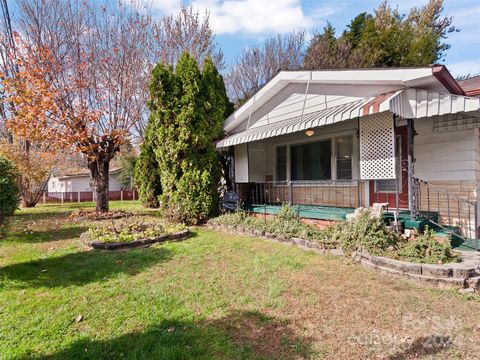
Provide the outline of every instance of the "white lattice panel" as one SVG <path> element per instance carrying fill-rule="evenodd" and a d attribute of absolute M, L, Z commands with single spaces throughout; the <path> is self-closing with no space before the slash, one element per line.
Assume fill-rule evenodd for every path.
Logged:
<path fill-rule="evenodd" d="M 249 182 L 249 175 L 248 152 L 248 144 L 242 144 L 234 146 L 235 166 L 235 183 L 244 183 Z"/>
<path fill-rule="evenodd" d="M 361 179 L 391 179 L 396 178 L 395 155 L 395 139 L 393 118 L 391 113 L 379 113 L 360 118 L 360 172 Z"/>

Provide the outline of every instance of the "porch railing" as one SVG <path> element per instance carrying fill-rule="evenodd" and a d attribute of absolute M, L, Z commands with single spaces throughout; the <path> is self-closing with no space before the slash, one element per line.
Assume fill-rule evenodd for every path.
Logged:
<path fill-rule="evenodd" d="M 435 224 L 447 230 L 454 231 L 459 230 L 458 236 L 465 239 L 474 239 L 478 238 L 477 209 L 477 201 L 468 189 L 457 194 L 450 190 L 440 188 L 426 181 L 415 179 L 416 183 L 417 199 L 417 207 L 420 216 L 426 218 Z"/>
<path fill-rule="evenodd" d="M 235 184 L 235 191 L 239 193 L 241 202 L 246 204 L 279 205 L 286 203 L 293 205 L 302 205 L 325 206 L 351 208 L 365 206 L 363 186 L 364 182 L 359 180 L 322 180 L 320 181 L 274 181 L 243 183 L 239 183 Z"/>

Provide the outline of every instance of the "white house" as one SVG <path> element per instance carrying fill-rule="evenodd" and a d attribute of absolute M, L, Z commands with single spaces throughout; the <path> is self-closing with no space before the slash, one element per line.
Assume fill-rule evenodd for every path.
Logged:
<path fill-rule="evenodd" d="M 233 154 L 235 185 L 244 203 L 255 211 L 275 211 L 266 207 L 288 202 L 297 206 L 302 216 L 335 220 L 335 212 L 380 202 L 395 210 L 396 216 L 408 214 L 403 220 L 420 222 L 427 218 L 444 227 L 453 226 L 460 227 L 466 236 L 475 237 L 478 232 L 477 197 L 480 187 L 480 98 L 476 97 L 475 86 L 469 83 L 469 97 L 444 66 L 436 65 L 430 67 L 301 71 L 281 71 L 252 97 L 224 121 L 225 138 L 216 144 L 219 150 Z"/>
<path fill-rule="evenodd" d="M 48 193 L 75 192 L 90 192 L 93 190 L 89 170 L 73 173 L 67 173 L 56 176 L 51 176 L 48 182 Z M 109 191 L 119 191 L 123 189 L 123 185 L 119 182 L 120 168 L 110 170 L 109 183 Z"/>

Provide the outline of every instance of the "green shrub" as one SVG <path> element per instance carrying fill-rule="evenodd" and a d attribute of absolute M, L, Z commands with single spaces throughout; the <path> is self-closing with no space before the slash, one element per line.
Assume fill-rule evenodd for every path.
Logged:
<path fill-rule="evenodd" d="M 386 226 L 383 220 L 383 213 L 378 216 L 372 216 L 371 211 L 366 209 L 355 222 L 345 222 L 337 224 L 330 229 L 331 234 L 341 246 L 343 250 L 350 252 L 364 249 L 372 254 L 381 255 L 387 251 L 396 249 L 401 241 L 401 239 L 394 231 L 390 231 Z"/>
<path fill-rule="evenodd" d="M 414 240 L 408 241 L 397 251 L 398 256 L 403 259 L 410 261 L 424 263 L 441 264 L 451 262 L 455 262 L 459 260 L 460 256 L 452 251 L 450 238 L 448 238 L 443 242 L 439 242 L 435 237 L 435 231 L 427 226 L 423 233 L 415 238 Z"/>
<path fill-rule="evenodd" d="M 20 190 L 17 184 L 18 176 L 16 169 L 10 161 L 0 155 L 0 238 L 5 235 L 8 218 L 12 216 L 18 207 Z"/>
<path fill-rule="evenodd" d="M 404 259 L 409 261 L 429 263 L 445 263 L 459 260 L 459 256 L 452 251 L 449 239 L 443 243 L 436 241 L 434 231 L 427 228 L 424 233 L 412 241 L 406 242 L 396 233 L 385 226 L 382 214 L 378 217 L 372 215 L 369 210 L 364 211 L 355 222 L 342 222 L 320 229 L 315 226 L 303 223 L 289 205 L 284 205 L 275 217 L 266 219 L 250 216 L 245 211 L 238 211 L 222 215 L 209 221 L 210 223 L 228 225 L 254 230 L 263 231 L 287 238 L 298 237 L 319 243 L 324 248 L 342 248 L 346 253 L 365 249 L 371 254 Z"/>
<path fill-rule="evenodd" d="M 252 230 L 258 230 L 273 234 L 287 238 L 298 237 L 311 241 L 317 242 L 325 248 L 334 248 L 338 245 L 328 234 L 328 230 L 320 229 L 313 225 L 303 223 L 291 207 L 285 204 L 274 218 L 268 218 L 249 216 L 246 212 L 239 210 L 232 213 L 226 213 L 218 217 L 208 220 L 213 224 L 219 224 L 244 228 Z"/>
<path fill-rule="evenodd" d="M 196 60 L 188 54 L 183 54 L 179 59 L 175 68 L 159 63 L 153 70 L 150 85 L 150 96 L 149 107 L 151 114 L 149 121 L 154 125 L 154 153 L 158 165 L 162 194 L 159 198 L 163 213 L 174 222 L 198 223 L 207 220 L 218 208 L 219 195 L 218 188 L 221 175 L 221 168 L 214 142 L 223 135 L 222 124 L 231 108 L 226 92 L 223 80 L 210 59 L 206 58 L 200 71 Z"/>

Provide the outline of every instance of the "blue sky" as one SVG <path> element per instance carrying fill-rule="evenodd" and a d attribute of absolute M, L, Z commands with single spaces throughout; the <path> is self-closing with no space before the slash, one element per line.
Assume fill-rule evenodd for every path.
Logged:
<path fill-rule="evenodd" d="M 153 15 L 159 17 L 163 15 L 177 12 L 181 5 L 191 5 L 202 13 L 206 10 L 210 13 L 210 23 L 216 33 L 217 39 L 224 52 L 227 66 L 233 63 L 244 47 L 259 45 L 267 38 L 278 33 L 289 32 L 296 29 L 305 29 L 310 35 L 326 26 L 327 21 L 331 22 L 340 34 L 353 17 L 364 11 L 371 12 L 380 4 L 382 0 L 122 0 L 126 2 L 137 1 L 144 2 Z M 454 17 L 454 25 L 459 28 L 461 32 L 449 34 L 447 41 L 452 46 L 447 52 L 444 62 L 454 76 L 470 74 L 480 74 L 480 0 L 444 0 L 445 14 Z M 411 7 L 425 5 L 429 0 L 390 0 L 389 2 L 393 7 L 398 6 L 401 13 L 407 13 Z M 14 12 L 16 0 L 9 0 L 10 5 Z"/>
<path fill-rule="evenodd" d="M 217 35 L 217 39 L 223 49 L 227 65 L 231 64 L 244 47 L 260 44 L 264 39 L 277 33 L 287 32 L 300 28 L 306 29 L 310 34 L 322 29 L 329 20 L 340 34 L 353 17 L 363 11 L 372 12 L 380 4 L 381 0 L 328 0 L 324 1 L 308 0 L 193 0 L 189 1 L 175 0 L 147 0 L 153 11 L 158 16 L 176 11 L 181 4 L 190 4 L 202 11 L 206 9 L 210 12 L 211 24 Z M 444 0 L 445 14 L 454 17 L 454 25 L 462 30 L 458 33 L 452 33 L 446 41 L 452 46 L 446 53 L 445 63 L 454 76 L 468 74 L 480 74 L 480 34 L 479 30 L 480 16 L 480 0 Z M 398 6 L 401 13 L 406 13 L 411 7 L 425 5 L 428 0 L 403 0 L 389 2 L 393 6 Z"/>

